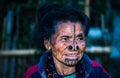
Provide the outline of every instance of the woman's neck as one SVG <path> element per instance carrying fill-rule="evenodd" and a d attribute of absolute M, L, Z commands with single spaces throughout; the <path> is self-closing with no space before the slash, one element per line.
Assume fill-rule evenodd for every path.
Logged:
<path fill-rule="evenodd" d="M 54 57 L 53 58 L 57 72 L 58 74 L 63 75 L 67 75 L 71 74 L 75 72 L 75 66 L 68 66 L 60 62 Z"/>

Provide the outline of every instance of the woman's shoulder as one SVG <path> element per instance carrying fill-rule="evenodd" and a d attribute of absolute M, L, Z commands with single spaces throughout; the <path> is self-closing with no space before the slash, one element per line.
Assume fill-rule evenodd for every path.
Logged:
<path fill-rule="evenodd" d="M 92 64 L 93 67 L 99 69 L 97 70 L 102 70 L 104 73 L 108 73 L 107 72 L 103 66 L 98 62 L 94 60 L 91 60 Z"/>
<path fill-rule="evenodd" d="M 96 61 L 95 60 L 91 60 L 92 66 L 94 67 L 98 67 L 96 66 L 100 67 L 99 66 L 101 67 L 102 65 Z"/>
<path fill-rule="evenodd" d="M 31 76 L 35 76 L 38 72 L 38 64 L 36 64 L 28 68 L 25 74 L 24 73 L 24 78 L 31 78 Z"/>
<path fill-rule="evenodd" d="M 109 74 L 102 65 L 98 62 L 94 60 L 91 60 L 92 65 L 94 74 L 96 74 L 96 75 L 101 77 L 102 78 L 111 78 Z"/>

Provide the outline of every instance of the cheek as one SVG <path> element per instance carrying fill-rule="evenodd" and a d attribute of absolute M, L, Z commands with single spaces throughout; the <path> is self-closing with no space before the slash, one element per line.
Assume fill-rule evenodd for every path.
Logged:
<path fill-rule="evenodd" d="M 66 46 L 66 43 L 63 43 L 63 46 Z"/>
<path fill-rule="evenodd" d="M 83 51 L 85 49 L 86 45 L 86 44 L 87 43 L 83 42 L 79 45 L 81 50 Z"/>
<path fill-rule="evenodd" d="M 58 41 L 58 43 L 57 41 L 55 45 L 56 49 L 58 49 L 60 51 L 64 51 L 65 49 L 66 47 L 67 49 L 67 44 L 63 42 Z"/>
<path fill-rule="evenodd" d="M 67 44 L 62 44 L 64 45 L 60 44 L 59 45 L 55 45 L 55 47 L 52 51 L 52 52 L 54 56 L 55 57 L 60 60 L 63 60 L 64 56 L 63 58 L 64 51 L 64 47 L 62 46 Z"/>
<path fill-rule="evenodd" d="M 81 46 L 85 47 L 86 45 L 86 43 L 84 42 L 80 44 L 82 45 Z"/>
<path fill-rule="evenodd" d="M 58 41 L 58 43 L 57 41 L 55 45 L 54 43 L 54 46 L 52 50 L 55 56 L 58 56 L 56 57 L 62 56 L 62 54 L 66 51 L 63 51 L 67 48 L 67 44 L 66 43 L 62 43 Z"/>

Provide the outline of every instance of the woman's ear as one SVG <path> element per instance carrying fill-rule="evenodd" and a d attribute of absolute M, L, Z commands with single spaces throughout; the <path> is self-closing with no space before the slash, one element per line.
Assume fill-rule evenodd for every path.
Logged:
<path fill-rule="evenodd" d="M 45 39 L 44 42 L 45 47 L 49 52 L 51 49 L 51 47 L 50 40 Z"/>

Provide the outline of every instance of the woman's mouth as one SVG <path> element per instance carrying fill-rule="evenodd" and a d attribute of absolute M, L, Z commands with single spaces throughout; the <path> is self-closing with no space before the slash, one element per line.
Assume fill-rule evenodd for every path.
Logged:
<path fill-rule="evenodd" d="M 70 54 L 71 53 L 63 55 L 67 58 L 72 59 L 77 59 L 79 55 L 77 54 L 79 53 L 74 53 L 73 55 L 72 53 Z"/>

